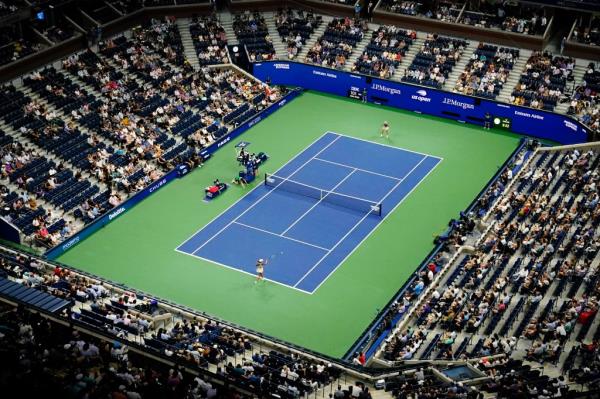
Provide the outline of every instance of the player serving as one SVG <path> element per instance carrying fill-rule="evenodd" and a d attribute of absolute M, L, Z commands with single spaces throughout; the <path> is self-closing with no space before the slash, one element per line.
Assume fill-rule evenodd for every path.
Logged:
<path fill-rule="evenodd" d="M 390 127 L 389 123 L 386 121 L 385 120 L 380 130 L 380 137 L 384 137 L 387 139 L 389 139 L 389 135 Z"/>
<path fill-rule="evenodd" d="M 264 267 L 267 263 L 267 261 L 261 258 L 257 260 L 256 265 L 256 270 L 257 276 L 255 282 L 255 284 L 260 281 L 264 281 Z"/>

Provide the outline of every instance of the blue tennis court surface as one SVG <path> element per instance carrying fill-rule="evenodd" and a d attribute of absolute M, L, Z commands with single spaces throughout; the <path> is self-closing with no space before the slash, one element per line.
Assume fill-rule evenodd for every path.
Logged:
<path fill-rule="evenodd" d="M 331 132 L 327 132 L 277 171 L 274 177 L 266 179 L 269 184 L 260 184 L 178 247 L 177 251 L 223 266 L 254 275 L 256 259 L 266 258 L 269 262 L 265 268 L 265 279 L 308 293 L 313 293 L 438 164 L 441 158 L 354 138 Z"/>

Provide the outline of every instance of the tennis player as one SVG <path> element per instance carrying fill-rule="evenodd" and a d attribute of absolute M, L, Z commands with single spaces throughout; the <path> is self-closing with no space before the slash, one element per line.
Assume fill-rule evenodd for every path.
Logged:
<path fill-rule="evenodd" d="M 265 266 L 267 262 L 263 259 L 262 258 L 257 260 L 256 266 L 256 270 L 257 276 L 255 281 L 255 285 L 258 281 L 264 281 L 264 266 Z"/>
<path fill-rule="evenodd" d="M 390 138 L 389 137 L 390 126 L 389 123 L 386 121 L 384 121 L 380 131 L 380 137 Z"/>

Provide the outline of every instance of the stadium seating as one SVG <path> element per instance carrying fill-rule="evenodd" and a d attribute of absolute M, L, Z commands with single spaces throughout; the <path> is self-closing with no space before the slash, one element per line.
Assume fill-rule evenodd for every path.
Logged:
<path fill-rule="evenodd" d="M 599 387 L 600 271 L 598 265 L 600 210 L 598 191 L 600 156 L 597 147 L 534 151 L 527 146 L 458 221 L 452 221 L 448 234 L 435 238 L 443 249 L 425 265 L 372 333 L 378 365 L 398 366 L 417 361 L 425 362 L 385 378 L 384 389 L 396 398 L 439 398 L 476 397 L 478 391 L 501 397 L 572 397 L 574 389 L 593 390 Z M 173 18 L 147 19 L 130 32 L 109 37 L 94 46 L 20 77 L 0 87 L 1 216 L 21 230 L 28 243 L 42 250 L 53 247 L 182 163 L 200 165 L 200 152 L 277 100 L 280 94 L 234 69 L 211 66 L 229 62 L 227 47 L 228 26 L 216 16 L 193 16 L 189 29 L 201 69 L 194 69 L 185 59 L 181 33 Z M 230 387 L 255 397 L 300 397 L 332 395 L 343 371 L 312 354 L 304 357 L 296 350 L 189 311 L 40 260 L 0 250 L 0 298 L 20 306 L 0 304 L 0 339 L 8 363 L 16 366 L 7 376 L 37 389 L 48 384 L 63 396 L 162 397 L 234 397 Z M 425 37 L 401 26 L 369 24 L 362 20 L 318 15 L 316 11 L 279 9 L 273 16 L 280 39 L 287 44 L 287 58 L 387 79 L 398 79 L 397 69 L 405 62 L 403 81 L 491 99 L 512 91 L 511 103 L 552 111 L 561 109 L 561 100 L 569 99 L 568 113 L 600 132 L 600 74 L 591 62 L 572 93 L 576 59 L 534 51 L 522 71 L 513 71 L 521 51 L 482 42 L 471 55 L 464 54 L 467 40 L 431 33 Z M 395 13 L 537 36 L 545 33 L 549 15 L 544 10 L 506 4 L 438 2 L 435 9 L 419 2 L 384 0 L 378 8 Z M 277 58 L 265 17 L 261 12 L 234 14 L 231 29 L 253 62 Z M 0 27 L 0 65 L 8 64 L 43 48 L 31 38 Z M 77 6 L 98 22 L 105 23 L 142 8 L 141 2 L 110 0 L 99 5 L 86 0 Z M 428 366 L 430 361 L 461 362 L 485 375 L 477 388 L 450 382 Z M 577 26 L 572 40 L 598 46 L 598 18 Z M 56 44 L 75 36 L 61 21 L 54 25 L 35 25 L 43 36 Z M 351 383 L 338 397 L 371 397 L 361 383 Z M 10 15 L 27 3 L 0 1 L 0 18 Z M 191 0 L 146 0 L 144 7 L 191 4 Z M 512 75 L 519 77 L 517 87 L 504 87 Z M 313 34 L 324 23 L 328 25 L 322 37 Z M 352 362 L 358 367 L 364 365 L 358 352 Z M 43 311 L 41 316 L 23 309 L 30 306 Z"/>
<path fill-rule="evenodd" d="M 189 27 L 190 33 L 192 37 L 197 56 L 201 65 L 224 64 L 229 62 L 226 46 L 227 42 L 224 29 L 214 17 L 207 17 L 205 18 L 195 18 Z"/>
<path fill-rule="evenodd" d="M 498 48 L 497 46 L 480 43 L 471 58 L 457 82 L 454 91 L 465 94 L 479 96 L 486 98 L 495 98 L 502 89 L 513 66 L 519 55 L 519 49 Z"/>
<path fill-rule="evenodd" d="M 399 29 L 393 26 L 382 26 L 378 30 L 373 32 L 371 41 L 365 49 L 362 55 L 356 62 L 353 68 L 353 71 L 365 74 L 378 76 L 382 78 L 390 78 L 398 67 L 413 41 L 417 36 L 416 31 L 407 31 Z"/>
<path fill-rule="evenodd" d="M 293 60 L 305 44 L 314 31 L 322 22 L 322 16 L 316 16 L 311 12 L 307 12 L 300 10 L 294 10 L 290 8 L 285 10 L 281 9 L 277 11 L 275 22 L 277 29 L 282 41 L 286 43 L 288 58 Z"/>
<path fill-rule="evenodd" d="M 528 61 L 522 74 L 519 83 L 512 93 L 511 102 L 518 105 L 524 105 L 536 108 L 552 111 L 556 105 L 565 88 L 567 81 L 573 79 L 572 75 L 574 66 L 574 60 L 567 57 L 554 57 L 548 53 L 534 52 Z"/>
<path fill-rule="evenodd" d="M 305 61 L 310 63 L 337 68 L 343 68 L 353 49 L 362 39 L 367 26 L 361 20 L 353 20 L 348 17 L 344 19 L 333 19 L 328 25 L 322 37 L 313 46 L 307 53 Z"/>
<path fill-rule="evenodd" d="M 566 347 L 574 347 L 591 334 L 596 337 L 598 328 L 591 330 L 598 309 L 597 294 L 599 279 L 598 268 L 591 265 L 597 257 L 600 247 L 596 231 L 600 222 L 599 196 L 595 188 L 599 179 L 598 168 L 600 157 L 595 150 L 559 150 L 555 151 L 539 151 L 536 156 L 522 162 L 525 167 L 512 179 L 505 179 L 505 192 L 493 200 L 485 199 L 485 208 L 489 210 L 489 227 L 465 242 L 476 242 L 469 252 L 441 255 L 439 259 L 451 259 L 446 274 L 414 311 L 410 322 L 386 343 L 381 355 L 386 360 L 396 360 L 433 357 L 451 359 L 462 357 L 471 344 L 470 357 L 522 354 L 528 361 L 557 364 Z M 436 270 L 432 275 L 420 274 L 427 286 L 438 271 L 444 268 L 444 262 L 437 261 L 430 270 Z M 494 392 L 507 387 L 491 383 L 487 388 Z M 564 359 L 572 363 L 579 356 L 574 352 Z M 487 372 L 497 367 L 482 363 L 482 369 Z M 402 307 L 413 306 L 412 297 Z M 506 357 L 502 364 L 514 362 Z"/>
<path fill-rule="evenodd" d="M 51 67 L 37 71 L 23 79 L 24 87 L 4 86 L 0 94 L 0 108 L 3 120 L 36 149 L 13 144 L 12 137 L 5 134 L 1 136 L 5 154 L 24 153 L 21 161 L 4 170 L 5 175 L 16 186 L 43 203 L 44 207 L 29 203 L 27 196 L 13 194 L 7 187 L 8 200 L 4 200 L 5 215 L 41 246 L 52 247 L 75 231 L 69 221 L 71 217 L 83 224 L 89 223 L 130 195 L 142 189 L 179 163 L 185 162 L 200 163 L 196 151 L 209 145 L 246 119 L 250 118 L 277 98 L 278 92 L 274 91 L 267 97 L 259 84 L 239 75 L 231 70 L 211 70 L 200 76 L 192 74 L 183 61 L 180 35 L 174 23 L 154 21 L 135 31 L 132 39 L 117 37 L 100 44 L 100 53 L 89 50 L 68 57 L 63 63 L 64 72 Z M 220 28 L 213 21 L 203 20 L 211 26 L 203 34 L 214 36 Z M 62 163 L 41 160 L 39 151 L 54 155 Z M 44 206 L 69 214 L 66 220 L 57 217 L 55 212 L 45 211 Z M 146 46 L 143 59 L 133 50 L 142 43 Z M 123 107 L 122 99 L 136 102 L 136 107 Z M 83 180 L 86 173 L 93 177 Z"/>
<path fill-rule="evenodd" d="M 0 296 L 26 302 L 36 299 L 34 306 L 68 317 L 80 326 L 111 336 L 118 340 L 108 346 L 106 355 L 116 362 L 132 360 L 128 355 L 127 347 L 119 343 L 125 341 L 137 346 L 141 339 L 147 351 L 167 357 L 177 362 L 180 367 L 211 369 L 218 367 L 218 375 L 225 377 L 233 384 L 260 395 L 272 393 L 288 397 L 302 397 L 339 379 L 340 370 L 331 365 L 314 363 L 307 359 L 255 344 L 253 340 L 238 331 L 210 320 L 202 320 L 172 313 L 154 300 L 121 291 L 114 291 L 107 285 L 60 268 L 48 268 L 28 258 L 2 253 L 0 257 L 0 272 L 6 277 L 0 277 Z M 104 348 L 104 344 L 96 339 L 84 338 L 88 346 L 97 346 L 92 353 L 86 353 L 83 342 L 74 346 L 72 335 L 53 328 L 57 335 L 55 339 L 68 351 L 72 347 L 78 354 L 87 358 L 86 364 L 97 364 L 101 361 L 98 350 Z M 28 325 L 30 320 L 40 320 L 23 311 L 14 311 L 5 308 L 0 319 L 3 325 Z M 124 384 L 124 389 L 133 390 L 141 387 L 129 380 L 119 378 L 118 384 Z M 218 388 L 205 382 L 205 391 Z"/>
<path fill-rule="evenodd" d="M 405 72 L 405 76 L 401 79 L 407 82 L 440 88 L 443 86 L 447 78 L 453 67 L 462 55 L 463 50 L 468 44 L 466 41 L 444 37 L 434 34 L 429 34 L 421 49 L 415 56 L 411 64 Z"/>
<path fill-rule="evenodd" d="M 275 59 L 275 51 L 272 43 L 272 39 L 269 34 L 264 17 L 259 12 L 251 13 L 248 12 L 243 14 L 238 14 L 234 16 L 233 27 L 235 34 L 241 45 L 245 47 L 252 62 L 257 61 Z"/>

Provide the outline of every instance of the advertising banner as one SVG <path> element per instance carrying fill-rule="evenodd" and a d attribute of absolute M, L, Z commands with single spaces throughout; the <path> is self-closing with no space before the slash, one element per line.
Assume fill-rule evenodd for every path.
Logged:
<path fill-rule="evenodd" d="M 296 86 L 342 96 L 352 96 L 366 89 L 368 101 L 375 103 L 478 125 L 484 125 L 486 112 L 490 115 L 496 127 L 508 130 L 516 133 L 553 141 L 563 144 L 571 144 L 585 142 L 588 136 L 587 129 L 579 122 L 567 116 L 530 108 L 517 106 L 479 98 L 444 91 L 432 88 L 419 86 L 364 76 L 322 67 L 292 62 L 272 61 L 254 64 L 253 75 L 262 80 L 268 80 L 274 84 Z"/>

